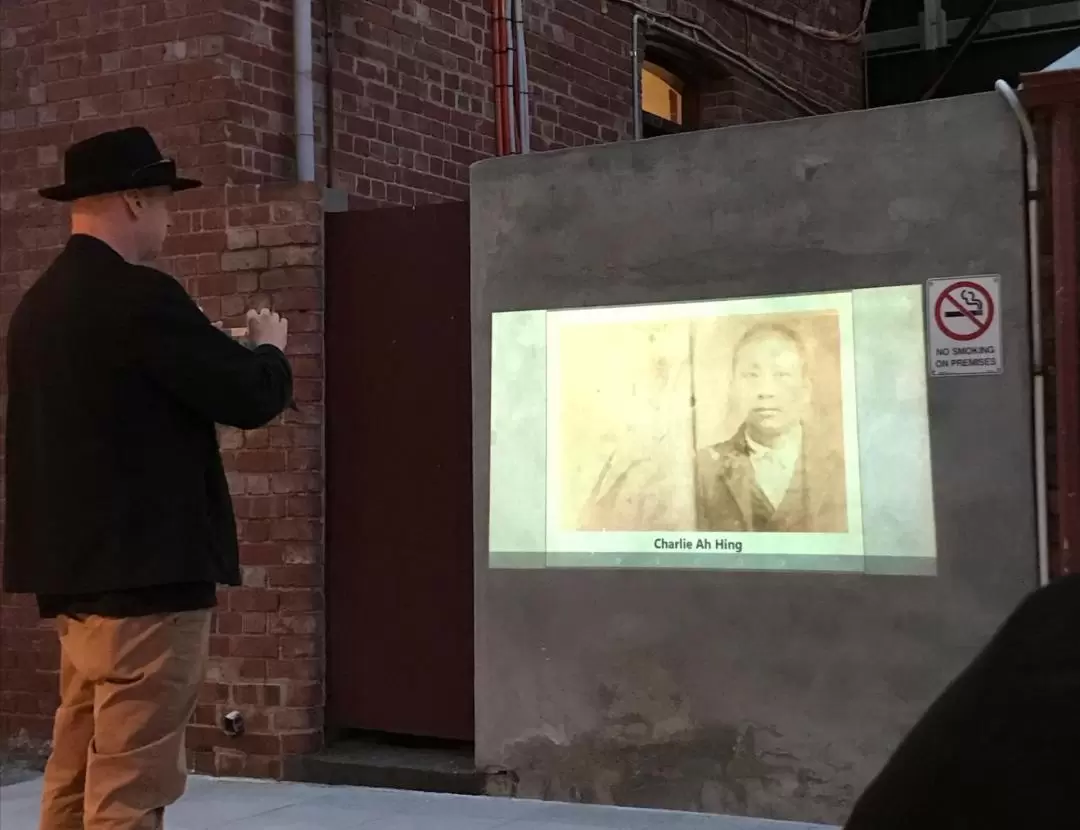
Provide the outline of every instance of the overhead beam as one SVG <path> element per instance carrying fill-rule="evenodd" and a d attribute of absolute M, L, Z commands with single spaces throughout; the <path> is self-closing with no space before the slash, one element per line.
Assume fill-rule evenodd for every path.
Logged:
<path fill-rule="evenodd" d="M 920 16 L 921 32 L 921 47 L 926 50 L 934 50 L 948 46 L 948 19 L 940 0 L 923 0 L 923 10 Z"/>
<path fill-rule="evenodd" d="M 1024 9 L 1000 12 L 992 15 L 983 29 L 983 36 L 1059 26 L 1072 23 L 1080 23 L 1080 0 L 1071 0 L 1071 2 L 1061 2 Z M 868 33 L 864 39 L 867 53 L 886 51 L 924 48 L 924 44 L 934 49 L 932 44 L 926 44 L 927 30 L 925 18 L 919 25 Z M 948 21 L 945 27 L 947 42 L 951 42 L 960 36 L 970 22 L 967 18 Z"/>
<path fill-rule="evenodd" d="M 928 100 L 932 98 L 948 77 L 953 68 L 979 33 L 988 22 L 999 0 L 984 0 L 984 5 L 977 15 L 970 18 L 967 25 L 956 40 L 953 46 L 947 62 L 937 77 L 922 96 L 923 100 Z"/>

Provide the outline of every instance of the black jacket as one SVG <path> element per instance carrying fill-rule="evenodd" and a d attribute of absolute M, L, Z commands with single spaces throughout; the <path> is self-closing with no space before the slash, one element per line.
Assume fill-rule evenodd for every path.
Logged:
<path fill-rule="evenodd" d="M 843 533 L 848 530 L 846 496 L 846 475 L 841 454 L 805 427 L 800 455 L 791 484 L 782 502 L 773 507 L 758 487 L 744 423 L 731 439 L 698 451 L 695 462 L 696 482 L 697 530 L 702 531 L 741 532 L 753 531 L 830 533 Z"/>
<path fill-rule="evenodd" d="M 6 509 L 3 588 L 14 593 L 85 594 L 195 583 L 239 584 L 238 549 L 234 516 L 216 436 L 215 422 L 251 430 L 281 414 L 291 397 L 292 373 L 283 352 L 269 345 L 250 350 L 214 327 L 177 281 L 155 269 L 129 264 L 102 241 L 78 234 L 24 297 L 12 317 L 8 341 L 9 393 L 6 438 Z"/>
<path fill-rule="evenodd" d="M 846 830 L 1061 830 L 1080 827 L 1080 575 L 1073 575 L 1036 591 L 1016 610 L 984 650 L 927 711 L 856 804 Z"/>

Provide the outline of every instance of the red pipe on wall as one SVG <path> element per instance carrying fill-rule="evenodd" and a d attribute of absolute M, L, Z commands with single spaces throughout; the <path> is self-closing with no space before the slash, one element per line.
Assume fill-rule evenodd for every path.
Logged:
<path fill-rule="evenodd" d="M 502 0 L 491 0 L 492 33 L 493 41 L 492 51 L 493 59 L 493 79 L 495 106 L 496 155 L 506 155 L 509 150 L 509 123 L 506 97 L 507 83 L 507 47 L 505 27 L 506 22 Z"/>
<path fill-rule="evenodd" d="M 1080 573 L 1080 307 L 1080 214 L 1077 203 L 1080 198 L 1080 179 L 1077 160 L 1080 155 L 1080 103 L 1066 103 L 1056 106 L 1051 119 L 1051 205 L 1053 236 L 1053 279 L 1056 345 L 1057 399 L 1058 503 L 1060 550 L 1059 574 Z"/>

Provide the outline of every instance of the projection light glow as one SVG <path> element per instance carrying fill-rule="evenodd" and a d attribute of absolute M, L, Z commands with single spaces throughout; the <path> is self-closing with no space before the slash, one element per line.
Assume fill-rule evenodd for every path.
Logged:
<path fill-rule="evenodd" d="M 492 315 L 491 429 L 489 563 L 492 568 L 689 568 L 934 575 L 936 555 L 928 422 L 922 287 L 902 286 L 832 293 L 640 306 L 501 312 Z"/>

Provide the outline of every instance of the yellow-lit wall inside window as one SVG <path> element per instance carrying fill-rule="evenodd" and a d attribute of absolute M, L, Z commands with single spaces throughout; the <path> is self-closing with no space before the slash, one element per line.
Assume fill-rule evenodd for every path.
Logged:
<path fill-rule="evenodd" d="M 656 65 L 647 62 L 642 65 L 642 107 L 643 111 L 678 124 L 683 124 L 683 98 L 681 89 L 682 85 L 677 78 Z"/>

